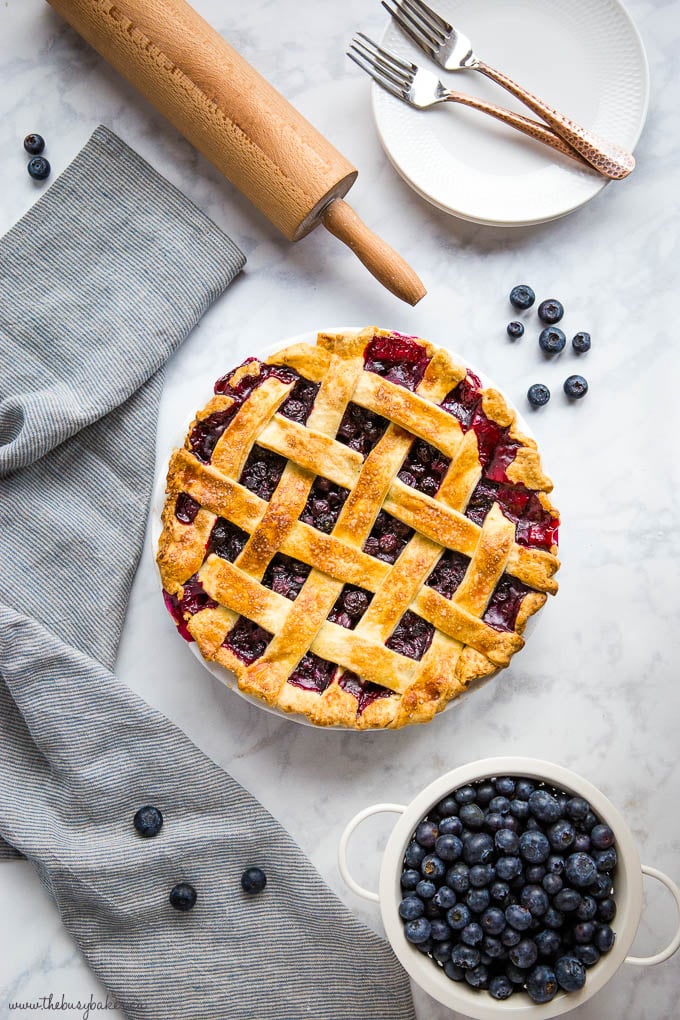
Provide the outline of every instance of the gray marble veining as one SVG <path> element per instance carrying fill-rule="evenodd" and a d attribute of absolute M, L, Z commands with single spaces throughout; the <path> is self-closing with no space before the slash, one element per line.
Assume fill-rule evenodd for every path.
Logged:
<path fill-rule="evenodd" d="M 634 175 L 566 219 L 538 227 L 506 231 L 459 222 L 423 203 L 394 173 L 377 141 L 368 103 L 368 83 L 344 56 L 345 45 L 357 26 L 378 37 L 384 18 L 380 6 L 358 0 L 321 4 L 260 0 L 244 5 L 195 0 L 195 6 L 361 168 L 351 199 L 359 214 L 412 261 L 430 292 L 413 310 L 380 289 L 342 246 L 320 230 L 292 247 L 40 0 L 7 0 L 0 8 L 0 229 L 7 230 L 39 193 L 26 174 L 21 139 L 31 129 L 44 133 L 54 171 L 59 173 L 100 121 L 120 134 L 230 233 L 250 259 L 245 271 L 169 365 L 157 443 L 163 457 L 177 433 L 177 418 L 203 403 L 208 382 L 261 346 L 315 327 L 375 322 L 443 342 L 490 375 L 521 408 L 529 383 L 544 380 L 555 394 L 546 410 L 530 417 L 562 512 L 560 594 L 546 608 L 512 667 L 425 728 L 366 735 L 318 732 L 263 713 L 220 686 L 178 641 L 160 599 L 149 541 L 136 580 L 119 658 L 119 676 L 167 714 L 281 819 L 340 897 L 368 923 L 380 931 L 378 911 L 343 888 L 334 859 L 339 833 L 354 811 L 377 800 L 406 801 L 440 772 L 473 758 L 512 752 L 550 758 L 579 771 L 600 786 L 627 815 L 644 860 L 680 878 L 678 735 L 680 726 L 678 577 L 680 505 L 677 439 L 680 423 L 680 362 L 675 335 L 679 227 L 676 45 L 680 24 L 677 7 L 654 0 L 631 0 L 629 6 L 649 50 L 653 97 Z M 0 867 L 0 1007 L 46 995 L 105 1001 L 105 993 L 88 972 L 27 863 Z M 680 956 L 652 971 L 623 967 L 603 992 L 573 1014 L 581 1020 L 676 1020 L 680 1013 Z M 570 352 L 545 365 L 534 341 L 533 326 L 518 345 L 506 341 L 507 292 L 520 280 L 566 303 L 565 330 L 589 329 L 594 349 L 579 363 Z M 675 917 L 666 895 L 651 886 L 635 950 L 650 953 L 669 940 Z M 370 823 L 358 834 L 352 857 L 358 874 L 375 883 L 388 818 Z M 592 387 L 586 400 L 570 406 L 560 393 L 563 378 L 582 367 Z M 421 1020 L 448 1020 L 453 1014 L 416 992 Z M 36 1014 L 16 1009 L 17 1020 Z"/>

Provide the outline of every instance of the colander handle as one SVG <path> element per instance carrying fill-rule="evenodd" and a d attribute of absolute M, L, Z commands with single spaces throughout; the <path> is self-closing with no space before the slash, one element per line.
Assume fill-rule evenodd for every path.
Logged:
<path fill-rule="evenodd" d="M 375 814 L 386 812 L 402 814 L 407 809 L 404 805 L 385 803 L 381 803 L 367 807 L 357 813 L 347 824 L 340 838 L 338 849 L 338 865 L 340 873 L 347 886 L 355 893 L 365 899 L 374 902 L 379 902 L 378 894 L 359 885 L 350 873 L 347 861 L 347 849 L 350 837 L 356 828 L 367 818 Z"/>
<path fill-rule="evenodd" d="M 680 947 L 680 888 L 671 878 L 664 873 L 650 866 L 642 865 L 642 873 L 656 879 L 666 886 L 674 897 L 678 910 L 678 923 L 675 934 L 666 948 L 654 955 L 646 957 L 626 957 L 625 963 L 641 966 L 652 966 L 663 962 L 672 956 Z"/>

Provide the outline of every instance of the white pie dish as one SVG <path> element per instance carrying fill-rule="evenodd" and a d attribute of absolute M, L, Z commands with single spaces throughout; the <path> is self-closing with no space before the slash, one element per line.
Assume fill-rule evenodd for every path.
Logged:
<path fill-rule="evenodd" d="M 151 554 L 155 557 L 162 529 L 161 514 L 165 499 L 167 465 L 173 450 L 183 445 L 187 430 L 196 413 L 196 403 L 194 398 L 188 398 L 186 407 L 181 409 L 176 419 L 182 424 L 168 440 L 166 436 L 157 449 L 156 474 L 150 510 Z M 188 647 L 199 663 L 223 684 L 253 705 L 277 716 L 308 726 L 318 727 L 302 715 L 267 705 L 264 701 L 241 690 L 235 675 L 221 664 L 210 662 L 202 656 L 196 644 L 192 642 Z M 251 351 L 255 357 L 265 360 L 280 350 L 299 343 L 315 344 L 318 332 L 336 333 L 361 330 L 359 326 L 331 326 L 309 331 Z M 210 393 L 216 378 L 237 365 L 243 358 L 234 358 L 234 364 L 228 363 L 210 371 L 205 380 L 205 392 Z M 462 698 L 466 697 L 483 684 L 493 681 L 496 673 L 474 682 L 470 687 L 448 703 L 442 711 L 446 711 Z M 458 358 L 480 377 L 484 387 L 499 388 L 486 374 L 477 370 L 474 365 L 469 365 L 468 358 Z M 527 437 L 535 438 L 530 427 L 521 415 L 516 410 L 518 427 Z M 322 728 L 344 732 L 356 732 L 355 728 L 336 725 Z M 527 622 L 525 636 L 529 636 L 536 622 L 532 615 Z M 162 604 L 160 578 L 159 576 L 159 604 Z M 364 732 L 378 732 L 375 728 Z"/>
<path fill-rule="evenodd" d="M 429 0 L 430 5 L 470 39 L 476 54 L 578 122 L 632 151 L 640 137 L 647 113 L 649 94 L 649 71 L 643 43 L 632 20 L 618 0 Z M 396 171 L 422 197 L 444 211 L 473 222 L 503 226 L 529 225 L 561 217 L 594 198 L 608 185 L 606 178 L 483 114 L 449 103 L 424 112 L 413 109 L 373 84 L 372 97 L 373 113 L 381 142 Z M 475 95 L 536 119 L 519 101 L 476 71 L 447 72 L 437 66 L 390 19 L 380 44 L 403 58 L 435 71 L 448 88 Z"/>
<path fill-rule="evenodd" d="M 339 870 L 346 884 L 358 895 L 379 904 L 384 928 L 393 950 L 410 977 L 431 996 L 451 1009 L 479 1020 L 547 1020 L 577 1008 L 602 989 L 624 962 L 647 967 L 665 961 L 680 948 L 680 922 L 667 948 L 650 957 L 632 957 L 628 955 L 636 934 L 642 911 L 642 874 L 656 878 L 666 886 L 674 897 L 680 914 L 680 888 L 665 874 L 641 863 L 632 832 L 621 814 L 603 793 L 587 780 L 562 766 L 545 761 L 517 756 L 492 758 L 472 762 L 446 773 L 428 785 L 407 806 L 396 804 L 377 804 L 360 811 L 349 821 L 340 839 L 338 858 Z M 505 1001 L 494 1001 L 489 994 L 449 980 L 441 969 L 406 940 L 398 908 L 401 897 L 400 878 L 404 852 L 418 823 L 442 798 L 460 786 L 482 779 L 502 775 L 521 776 L 542 780 L 588 800 L 594 811 L 615 833 L 618 858 L 615 880 L 616 917 L 612 925 L 617 933 L 614 948 L 589 969 L 586 984 L 579 993 L 560 993 L 548 1004 L 536 1005 L 524 994 L 517 994 Z M 347 861 L 348 841 L 358 825 L 368 817 L 381 812 L 398 813 L 400 817 L 391 833 L 382 857 L 378 893 L 365 889 L 352 878 Z"/>

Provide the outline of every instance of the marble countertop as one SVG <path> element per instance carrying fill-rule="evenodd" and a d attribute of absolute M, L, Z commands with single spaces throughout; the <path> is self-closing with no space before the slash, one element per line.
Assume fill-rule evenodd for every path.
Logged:
<path fill-rule="evenodd" d="M 378 34 L 385 19 L 379 5 L 350 0 L 340 4 L 260 0 L 236 7 L 216 0 L 195 0 L 195 6 L 361 169 L 351 202 L 364 219 L 412 261 L 430 292 L 415 310 L 403 305 L 376 285 L 350 253 L 321 230 L 291 246 L 40 0 L 5 0 L 0 9 L 0 228 L 6 231 L 40 193 L 26 175 L 21 139 L 31 129 L 46 134 L 54 172 L 62 170 L 100 122 L 116 131 L 229 232 L 248 255 L 247 269 L 205 318 L 169 366 L 160 417 L 159 446 L 164 452 L 175 433 L 177 410 L 201 405 L 207 383 L 256 348 L 307 330 L 347 323 L 378 323 L 445 343 L 491 376 L 522 409 L 528 384 L 543 379 L 555 393 L 549 407 L 530 417 L 562 512 L 560 594 L 544 610 L 525 649 L 507 671 L 425 727 L 377 734 L 327 733 L 264 713 L 225 689 L 181 646 L 161 602 L 148 538 L 137 576 L 119 655 L 118 674 L 255 794 L 294 836 L 338 895 L 368 924 L 380 931 L 379 911 L 342 887 L 335 852 L 342 828 L 354 811 L 379 800 L 406 802 L 441 772 L 475 758 L 511 753 L 550 758 L 593 780 L 626 814 L 644 860 L 680 879 L 678 732 L 680 727 L 678 575 L 680 492 L 675 441 L 680 425 L 680 365 L 674 333 L 679 241 L 676 112 L 680 89 L 675 67 L 679 14 L 660 0 L 629 0 L 647 48 L 652 72 L 652 100 L 635 174 L 568 218 L 536 228 L 501 230 L 460 222 L 426 204 L 399 180 L 379 145 L 368 104 L 368 84 L 343 54 L 356 27 Z M 0 1014 L 12 999 L 64 994 L 66 999 L 106 999 L 25 861 L 0 866 Z M 580 1020 L 677 1020 L 680 1009 L 680 956 L 652 971 L 623 966 L 604 990 L 572 1015 Z M 519 345 L 506 341 L 507 293 L 520 280 L 566 303 L 566 331 L 590 330 L 594 348 L 581 363 L 570 352 L 546 366 L 529 334 Z M 653 952 L 668 941 L 675 922 L 670 898 L 650 885 L 635 952 Z M 357 875 L 374 884 L 390 821 L 385 815 L 358 833 L 352 858 Z M 584 401 L 570 405 L 561 394 L 561 381 L 582 366 L 592 388 Z M 448 1020 L 453 1014 L 416 991 L 419 1020 Z"/>

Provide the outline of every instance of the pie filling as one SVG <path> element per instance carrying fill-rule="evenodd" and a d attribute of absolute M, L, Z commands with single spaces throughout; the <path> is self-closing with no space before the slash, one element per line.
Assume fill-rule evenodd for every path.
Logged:
<path fill-rule="evenodd" d="M 464 433 L 471 429 L 476 433 L 482 473 L 464 514 L 481 527 L 494 502 L 514 525 L 519 545 L 548 550 L 557 542 L 558 524 L 534 492 L 507 478 L 507 470 L 522 445 L 482 411 L 482 382 L 470 370 L 439 405 L 458 420 Z M 216 444 L 240 406 L 266 378 L 274 377 L 294 386 L 277 413 L 305 425 L 320 387 L 287 367 L 263 364 L 253 357 L 215 382 L 215 393 L 231 397 L 233 404 L 196 422 L 188 438 L 189 449 L 203 462 L 209 464 Z M 375 336 L 364 351 L 364 368 L 412 391 L 418 387 L 431 359 L 426 349 L 414 338 L 396 333 L 389 336 Z M 357 715 L 377 700 L 392 696 L 391 689 L 366 681 L 308 650 L 286 682 L 304 690 L 323 693 L 333 681 L 357 700 Z M 430 496 L 436 496 L 451 461 L 423 439 L 415 439 L 397 475 L 402 482 Z M 390 422 L 358 404 L 348 403 L 335 438 L 365 458 L 382 438 Z M 326 534 L 332 533 L 349 492 L 320 474 L 314 481 L 299 519 Z M 256 444 L 252 448 L 238 481 L 262 500 L 271 501 L 288 460 Z M 533 590 L 511 575 L 503 574 L 492 594 L 482 618 L 487 625 L 499 631 L 513 631 L 523 599 Z M 389 564 L 394 564 L 414 534 L 413 529 L 381 509 L 362 551 Z M 391 650 L 414 660 L 421 660 L 432 643 L 435 626 L 408 609 L 384 644 Z M 294 602 L 312 571 L 311 566 L 278 552 L 270 561 L 261 585 Z M 239 618 L 224 640 L 224 647 L 248 666 L 263 654 L 274 636 L 244 616 Z M 192 641 L 186 620 L 203 609 L 217 607 L 195 575 L 183 584 L 181 597 L 164 592 L 164 600 L 183 638 Z M 447 548 L 424 583 L 448 599 L 453 598 L 468 570 L 470 558 Z M 345 584 L 327 618 L 331 622 L 353 631 L 369 607 L 374 593 L 355 585 Z M 250 536 L 225 518 L 216 518 L 205 550 L 232 562 L 237 559 Z M 184 491 L 176 497 L 174 512 L 179 523 L 192 525 L 201 505 Z"/>

